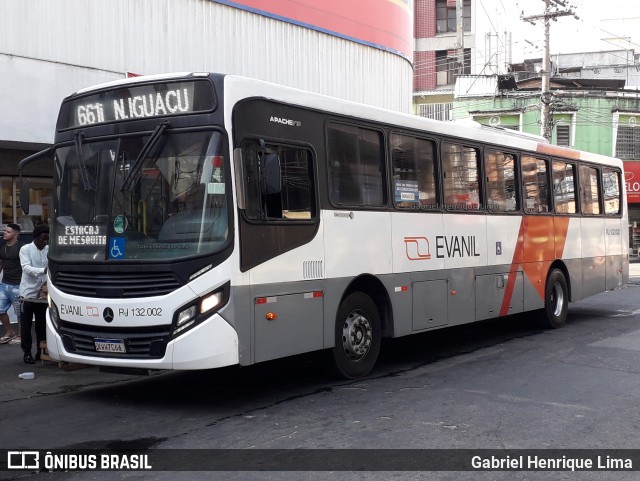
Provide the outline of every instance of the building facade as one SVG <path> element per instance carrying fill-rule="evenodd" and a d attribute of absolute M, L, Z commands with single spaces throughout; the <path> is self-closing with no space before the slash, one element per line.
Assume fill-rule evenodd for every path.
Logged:
<path fill-rule="evenodd" d="M 507 72 L 507 66 L 511 61 L 511 34 L 507 28 L 508 20 L 514 16 L 505 10 L 505 5 L 497 2 L 481 2 L 477 0 L 416 0 L 414 34 L 415 40 L 413 92 L 414 112 L 418 115 L 441 120 L 449 120 L 453 118 L 453 104 L 455 80 L 460 75 L 496 75 Z"/>
<path fill-rule="evenodd" d="M 638 57 L 632 52 L 622 51 L 613 56 L 601 51 L 593 54 L 570 54 L 568 59 L 563 56 L 554 56 L 553 75 L 550 82 L 551 92 L 547 99 L 550 108 L 551 134 L 550 142 L 554 144 L 620 158 L 624 161 L 627 198 L 629 210 L 631 256 L 638 256 L 640 249 L 640 91 L 636 86 L 640 83 Z M 540 136 L 541 79 L 536 71 L 537 60 L 525 62 L 529 67 L 516 71 L 507 76 L 458 77 L 455 89 L 454 118 L 460 119 L 470 118 L 484 125 L 517 130 Z M 629 64 L 597 64 L 604 58 L 626 58 L 621 53 L 632 59 Z M 627 79 L 633 85 L 627 89 Z M 580 62 L 568 62 L 577 58 Z M 513 66 L 517 70 L 522 66 Z"/>

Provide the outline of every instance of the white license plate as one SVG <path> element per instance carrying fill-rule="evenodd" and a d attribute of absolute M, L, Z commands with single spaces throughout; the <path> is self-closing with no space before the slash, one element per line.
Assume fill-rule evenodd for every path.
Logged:
<path fill-rule="evenodd" d="M 107 352 L 122 353 L 126 353 L 126 349 L 125 347 L 124 340 L 120 339 L 103 339 L 95 338 L 94 340 L 95 348 L 97 352 Z"/>

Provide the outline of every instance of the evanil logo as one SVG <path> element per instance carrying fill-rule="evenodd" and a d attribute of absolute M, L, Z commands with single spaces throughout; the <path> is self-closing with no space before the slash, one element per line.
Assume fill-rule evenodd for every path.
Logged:
<path fill-rule="evenodd" d="M 411 236 L 407 237 L 404 237 L 405 250 L 407 258 L 412 261 L 418 261 L 429 260 L 431 259 L 430 246 L 428 239 L 426 237 L 418 236 Z"/>

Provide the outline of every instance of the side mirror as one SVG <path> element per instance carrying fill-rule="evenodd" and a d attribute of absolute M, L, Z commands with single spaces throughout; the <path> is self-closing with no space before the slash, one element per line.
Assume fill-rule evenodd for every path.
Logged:
<path fill-rule="evenodd" d="M 263 176 L 262 188 L 263 194 L 277 194 L 281 192 L 281 179 L 280 160 L 278 154 L 264 154 L 262 157 L 262 178 Z"/>
<path fill-rule="evenodd" d="M 20 173 L 20 201 L 21 207 L 25 215 L 29 215 L 30 195 L 30 184 L 29 180 L 22 181 L 22 171 L 26 166 L 34 161 L 39 160 L 53 154 L 53 147 L 50 147 L 29 156 L 21 160 L 18 165 L 18 170 Z"/>
<path fill-rule="evenodd" d="M 20 202 L 22 210 L 26 216 L 29 214 L 30 198 L 30 181 L 27 179 L 21 183 L 20 190 Z"/>

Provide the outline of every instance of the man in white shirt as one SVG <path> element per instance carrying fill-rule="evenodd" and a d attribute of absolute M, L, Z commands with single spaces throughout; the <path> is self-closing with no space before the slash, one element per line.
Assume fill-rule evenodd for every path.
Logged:
<path fill-rule="evenodd" d="M 49 230 L 47 225 L 37 225 L 33 231 L 33 242 L 23 246 L 20 251 L 20 261 L 22 268 L 22 277 L 19 292 L 22 303 L 21 310 L 21 345 L 24 355 L 24 363 L 31 364 L 40 358 L 39 342 L 46 340 L 46 312 L 47 306 L 46 299 L 40 298 L 40 290 L 45 283 L 47 275 Z M 32 345 L 32 321 L 35 316 L 36 350 L 35 361 L 31 353 Z"/>

